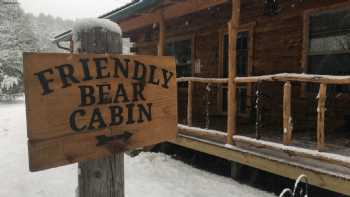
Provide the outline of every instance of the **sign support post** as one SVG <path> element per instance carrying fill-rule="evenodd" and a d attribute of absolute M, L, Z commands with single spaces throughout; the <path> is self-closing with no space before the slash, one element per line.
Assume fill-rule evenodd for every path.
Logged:
<path fill-rule="evenodd" d="M 78 197 L 124 197 L 124 153 L 120 152 L 108 157 L 96 160 L 85 161 L 79 162 L 78 166 L 79 170 L 78 184 Z M 86 31 L 86 29 L 81 29 L 81 31 L 77 32 L 78 38 L 75 38 L 80 42 L 80 46 L 74 48 L 74 53 L 93 53 L 100 54 L 107 53 L 122 54 L 122 35 L 99 27 L 95 27 Z"/>

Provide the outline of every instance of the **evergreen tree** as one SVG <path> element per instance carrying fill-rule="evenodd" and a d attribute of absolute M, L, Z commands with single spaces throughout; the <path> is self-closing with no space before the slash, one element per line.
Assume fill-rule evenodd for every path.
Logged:
<path fill-rule="evenodd" d="M 74 21 L 64 20 L 60 18 L 55 18 L 49 15 L 40 14 L 37 18 L 31 14 L 26 14 L 15 0 L 0 0 L 0 96 L 19 93 L 23 91 L 23 79 L 22 81 L 23 73 L 22 74 L 23 62 L 22 57 L 23 52 L 63 52 L 52 43 L 51 39 L 56 35 L 71 28 Z"/>
<path fill-rule="evenodd" d="M 37 48 L 36 44 L 36 40 L 33 33 L 30 28 L 30 25 L 24 14 L 23 10 L 19 6 L 19 4 L 15 1 L 4 0 L 0 0 L 0 41 L 0 94 L 13 94 L 21 92 L 22 88 L 22 51 L 33 51 Z"/>

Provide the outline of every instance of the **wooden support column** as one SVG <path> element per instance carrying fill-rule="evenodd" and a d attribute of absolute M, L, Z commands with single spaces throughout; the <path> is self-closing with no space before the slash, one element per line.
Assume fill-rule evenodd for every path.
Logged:
<path fill-rule="evenodd" d="M 320 84 L 320 87 L 318 96 L 318 100 L 317 115 L 318 113 L 317 122 L 317 147 L 319 151 L 320 151 L 324 150 L 325 146 L 325 119 L 326 105 L 327 89 L 327 85 L 325 84 Z"/>
<path fill-rule="evenodd" d="M 303 16 L 303 36 L 302 51 L 301 68 L 301 72 L 303 73 L 307 73 L 308 67 L 307 69 L 308 64 L 308 60 L 309 44 L 309 30 L 310 20 L 308 12 L 305 12 Z M 300 94 L 301 97 L 304 98 L 306 97 L 305 92 L 306 94 L 306 83 L 301 83 Z"/>
<path fill-rule="evenodd" d="M 292 132 L 293 126 L 292 126 L 291 107 L 292 88 L 290 81 L 289 83 L 289 81 L 284 84 L 283 107 L 283 141 L 284 145 L 290 145 L 292 141 Z"/>
<path fill-rule="evenodd" d="M 79 170 L 78 185 L 78 197 L 124 197 L 124 153 L 118 153 L 109 157 L 96 160 L 86 161 L 79 162 L 78 166 Z M 104 30 L 102 27 L 96 27 L 94 28 L 85 29 L 78 33 L 78 41 L 80 41 L 80 47 L 75 47 L 74 53 L 96 53 L 100 54 L 109 53 L 113 53 L 122 54 L 122 39 L 121 34 L 114 32 Z"/>
<path fill-rule="evenodd" d="M 164 56 L 165 40 L 165 25 L 164 14 L 162 10 L 160 11 L 159 12 L 159 19 L 158 23 L 159 27 L 159 33 L 158 50 L 158 56 Z"/>
<path fill-rule="evenodd" d="M 187 122 L 188 126 L 192 126 L 192 109 L 193 97 L 192 93 L 193 89 L 193 83 L 192 81 L 188 81 L 188 97 L 187 112 Z"/>
<path fill-rule="evenodd" d="M 239 25 L 240 15 L 240 0 L 233 0 L 232 5 L 232 18 L 228 25 L 229 41 L 229 68 L 228 91 L 228 103 L 227 126 L 227 144 L 233 144 L 233 140 L 232 136 L 236 134 L 236 122 L 237 102 L 236 98 L 237 92 L 237 85 L 235 79 L 237 75 L 236 64 L 236 59 L 237 53 L 236 48 L 237 38 L 237 34 Z"/>

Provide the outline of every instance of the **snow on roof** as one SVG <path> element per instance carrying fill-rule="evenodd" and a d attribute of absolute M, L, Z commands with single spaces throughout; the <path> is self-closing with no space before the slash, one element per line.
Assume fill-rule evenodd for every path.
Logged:
<path fill-rule="evenodd" d="M 79 20 L 74 24 L 73 29 L 73 34 L 72 38 L 74 43 L 74 49 L 75 51 L 81 47 L 81 42 L 79 34 L 79 32 L 89 31 L 90 30 L 97 27 L 101 27 L 103 31 L 109 31 L 113 32 L 122 36 L 122 31 L 119 25 L 108 19 L 86 18 L 88 19 L 83 19 Z"/>
<path fill-rule="evenodd" d="M 114 33 L 122 34 L 121 28 L 120 28 L 118 24 L 108 19 L 103 19 L 91 18 L 87 18 L 89 19 L 84 19 L 78 20 L 75 24 L 73 28 L 73 35 L 81 31 L 87 31 L 92 29 L 96 27 L 101 27 L 106 30 L 109 31 L 116 32 Z"/>

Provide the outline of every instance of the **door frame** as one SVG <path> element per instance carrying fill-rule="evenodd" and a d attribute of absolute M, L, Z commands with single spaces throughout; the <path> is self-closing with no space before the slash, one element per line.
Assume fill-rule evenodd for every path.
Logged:
<path fill-rule="evenodd" d="M 251 22 L 253 23 L 248 23 L 240 26 L 238 30 L 238 32 L 248 32 L 249 37 L 248 38 L 248 53 L 247 72 L 247 76 L 252 76 L 253 74 L 254 58 L 255 46 L 254 48 L 255 42 L 255 32 L 256 22 Z M 229 34 L 227 28 L 226 28 L 224 29 L 219 30 L 219 54 L 218 77 L 223 77 L 223 65 L 222 67 L 224 60 L 224 36 Z M 223 110 L 223 92 L 224 86 L 219 84 L 218 88 L 217 103 L 217 114 L 220 115 L 228 115 L 226 114 L 228 113 Z M 247 84 L 247 91 L 246 106 L 248 109 L 252 107 L 251 104 L 252 88 L 252 84 Z M 239 113 L 237 114 L 238 116 L 249 117 L 250 115 L 250 111 L 252 111 L 247 109 L 245 113 Z"/>

